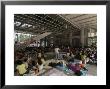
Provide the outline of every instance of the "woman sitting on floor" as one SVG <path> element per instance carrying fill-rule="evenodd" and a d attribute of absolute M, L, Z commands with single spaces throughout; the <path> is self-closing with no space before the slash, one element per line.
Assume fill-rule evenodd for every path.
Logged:
<path fill-rule="evenodd" d="M 68 58 L 68 62 L 74 62 L 74 56 L 72 52 L 70 52 L 70 54 Z"/>
<path fill-rule="evenodd" d="M 37 61 L 32 61 L 32 67 L 33 65 L 32 69 L 36 75 L 37 73 L 38 75 L 39 70 L 38 66 L 36 62 Z"/>
<path fill-rule="evenodd" d="M 16 69 L 17 71 L 17 75 L 23 76 L 27 71 L 26 65 L 20 60 L 17 60 L 17 65 Z"/>
<path fill-rule="evenodd" d="M 39 57 L 38 57 L 37 61 L 38 65 L 37 63 L 39 70 L 40 72 L 43 68 L 43 63 L 41 58 Z"/>

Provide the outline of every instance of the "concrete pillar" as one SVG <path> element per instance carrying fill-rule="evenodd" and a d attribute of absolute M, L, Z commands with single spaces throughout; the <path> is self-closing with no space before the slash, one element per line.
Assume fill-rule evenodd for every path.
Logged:
<path fill-rule="evenodd" d="M 84 35 L 84 27 L 83 29 L 82 27 L 80 36 L 81 42 L 82 48 L 83 48 L 85 44 Z"/>
<path fill-rule="evenodd" d="M 84 29 L 84 45 L 87 46 L 88 46 L 88 29 L 86 29 L 88 28 Z"/>
<path fill-rule="evenodd" d="M 70 42 L 70 46 L 72 47 L 73 46 L 72 41 L 73 35 L 72 37 L 72 32 L 70 32 L 70 38 L 69 36 Z"/>
<path fill-rule="evenodd" d="M 45 36 L 44 41 L 44 47 L 46 47 L 47 38 Z"/>

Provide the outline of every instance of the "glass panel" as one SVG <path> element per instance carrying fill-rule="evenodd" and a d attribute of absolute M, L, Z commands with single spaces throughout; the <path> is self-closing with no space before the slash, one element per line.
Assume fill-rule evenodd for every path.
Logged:
<path fill-rule="evenodd" d="M 88 46 L 95 45 L 96 45 L 97 41 L 97 33 L 94 29 L 90 29 L 88 33 Z"/>
<path fill-rule="evenodd" d="M 33 36 L 35 35 L 21 33 L 15 33 L 15 43 L 16 41 L 21 43 L 29 39 L 31 39 L 32 35 Z"/>

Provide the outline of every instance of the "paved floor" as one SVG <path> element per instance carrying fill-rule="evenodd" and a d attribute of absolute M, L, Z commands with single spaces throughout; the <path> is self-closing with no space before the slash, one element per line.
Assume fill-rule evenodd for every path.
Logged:
<path fill-rule="evenodd" d="M 89 65 L 89 63 L 87 66 L 88 70 L 88 74 L 92 76 L 97 76 L 97 66 L 95 65 Z"/>
<path fill-rule="evenodd" d="M 55 68 L 54 68 L 49 71 L 43 74 L 42 76 L 67 76 L 67 74 L 66 74 L 62 71 Z M 97 69 L 96 65 L 87 65 L 88 70 L 87 75 L 88 76 L 97 76 Z M 72 76 L 76 76 L 74 74 Z M 70 76 L 72 75 L 68 75 Z"/>
<path fill-rule="evenodd" d="M 88 74 L 90 76 L 97 76 L 97 65 L 93 64 L 87 64 Z M 49 61 L 48 59 L 47 63 L 51 62 Z M 76 60 L 75 60 L 76 62 L 78 61 Z"/>
<path fill-rule="evenodd" d="M 67 76 L 64 72 L 59 70 L 55 68 L 54 68 L 49 71 L 43 74 L 42 76 Z"/>
<path fill-rule="evenodd" d="M 39 76 L 67 76 L 67 74 L 65 74 L 65 72 L 61 70 L 54 68 L 49 68 L 46 72 L 45 70 L 43 74 L 42 72 Z M 88 68 L 87 76 L 97 76 L 97 66 L 95 65 L 91 65 L 87 64 L 87 70 Z M 24 76 L 37 76 L 39 74 L 36 75 L 32 73 L 33 74 L 28 74 Z M 69 75 L 70 76 L 76 76 L 74 74 L 70 75 L 70 72 Z"/>
<path fill-rule="evenodd" d="M 97 76 L 97 66 L 92 64 L 87 64 L 88 73 L 87 76 Z M 66 76 L 62 71 L 54 69 L 50 70 L 52 71 L 46 72 L 48 73 L 41 75 L 44 76 Z M 47 60 L 45 64 L 46 65 L 47 65 L 51 62 L 54 61 L 52 62 L 56 62 L 56 60 L 54 59 L 50 59 L 52 60 Z M 57 60 L 57 62 L 61 61 L 65 61 L 63 60 Z M 80 62 L 77 60 L 75 60 L 75 62 Z M 47 68 L 46 67 L 46 69 L 47 69 Z"/>

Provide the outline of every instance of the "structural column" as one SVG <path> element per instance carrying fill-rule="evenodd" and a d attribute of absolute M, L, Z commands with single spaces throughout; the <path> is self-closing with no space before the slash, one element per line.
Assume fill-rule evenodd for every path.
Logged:
<path fill-rule="evenodd" d="M 70 32 L 70 38 L 69 36 L 70 42 L 70 46 L 72 47 L 73 46 L 72 41 L 73 37 L 72 36 L 72 32 Z"/>
<path fill-rule="evenodd" d="M 80 40 L 81 38 L 81 44 L 82 48 L 83 48 L 85 44 L 85 40 L 83 39 L 85 39 L 84 34 L 84 28 L 82 28 L 81 31 L 80 38 L 81 36 Z"/>
<path fill-rule="evenodd" d="M 85 29 L 84 32 L 84 45 L 87 46 L 88 46 L 88 29 Z"/>
<path fill-rule="evenodd" d="M 47 45 L 47 38 L 45 36 L 44 41 L 44 47 L 48 46 Z"/>

